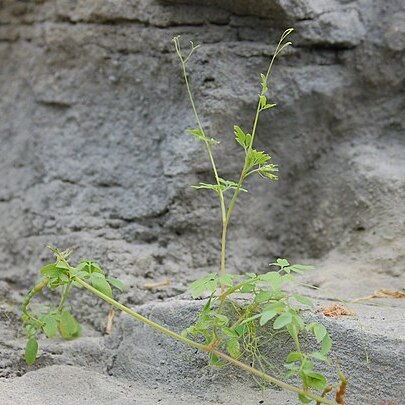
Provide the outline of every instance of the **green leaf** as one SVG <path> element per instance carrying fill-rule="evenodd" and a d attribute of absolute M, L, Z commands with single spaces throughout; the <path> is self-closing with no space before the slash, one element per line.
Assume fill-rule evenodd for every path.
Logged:
<path fill-rule="evenodd" d="M 248 333 L 248 329 L 245 324 L 240 324 L 234 328 L 234 330 L 238 337 L 239 337 L 243 336 L 247 331 Z"/>
<path fill-rule="evenodd" d="M 272 289 L 275 290 L 279 289 L 282 285 L 286 283 L 286 280 L 277 272 L 273 271 L 267 273 L 260 276 L 259 275 L 259 280 L 270 284 Z"/>
<path fill-rule="evenodd" d="M 300 362 L 303 358 L 303 354 L 299 352 L 290 352 L 288 356 L 287 357 L 286 362 L 289 363 L 294 362 L 298 360 L 300 360 Z"/>
<path fill-rule="evenodd" d="M 216 290 L 218 283 L 218 278 L 216 273 L 210 273 L 201 279 L 197 280 L 190 284 L 189 289 L 190 293 L 191 293 L 193 298 L 195 299 L 203 295 L 208 291 L 211 294 L 216 291 Z"/>
<path fill-rule="evenodd" d="M 186 130 L 186 132 L 193 135 L 199 140 L 205 141 L 206 142 L 210 144 L 219 144 L 219 141 L 215 140 L 214 138 L 210 138 L 204 135 L 203 131 L 202 131 L 199 129 L 194 129 L 192 130 Z"/>
<path fill-rule="evenodd" d="M 266 164 L 262 166 L 261 166 L 258 171 L 258 174 L 265 178 L 272 180 L 278 180 L 278 175 L 274 173 L 278 173 L 279 172 L 278 165 L 274 164 Z"/>
<path fill-rule="evenodd" d="M 234 131 L 236 143 L 237 141 L 245 150 L 250 147 L 250 144 L 252 139 L 251 134 L 245 134 L 243 130 L 238 126 L 234 126 Z"/>
<path fill-rule="evenodd" d="M 281 301 L 277 301 L 268 305 L 264 308 L 263 312 L 267 311 L 274 310 L 279 313 L 282 313 L 286 307 L 286 305 L 285 303 Z"/>
<path fill-rule="evenodd" d="M 35 362 L 38 350 L 38 343 L 36 339 L 31 337 L 28 340 L 25 347 L 25 360 L 28 366 L 32 366 Z"/>
<path fill-rule="evenodd" d="M 242 293 L 249 293 L 253 291 L 256 287 L 255 283 L 247 283 L 249 284 L 244 284 L 240 289 L 239 291 Z"/>
<path fill-rule="evenodd" d="M 296 337 L 297 339 L 299 330 L 297 326 L 294 322 L 292 322 L 285 326 L 287 331 L 294 340 Z"/>
<path fill-rule="evenodd" d="M 271 291 L 267 291 L 261 290 L 255 297 L 254 302 L 257 303 L 261 303 L 266 302 L 272 298 L 273 294 Z"/>
<path fill-rule="evenodd" d="M 221 367 L 224 366 L 223 362 L 222 364 L 218 356 L 214 353 L 210 353 L 209 356 L 209 364 L 213 366 Z"/>
<path fill-rule="evenodd" d="M 319 360 L 328 364 L 332 363 L 331 362 L 330 359 L 326 356 L 319 352 L 312 352 L 314 353 L 310 353 L 309 356 L 315 359 Z"/>
<path fill-rule="evenodd" d="M 198 129 L 193 129 L 195 130 L 186 130 L 186 132 L 196 136 L 196 137 L 200 137 L 204 136 L 204 135 L 202 131 Z"/>
<path fill-rule="evenodd" d="M 86 271 L 81 270 L 79 271 L 78 271 L 76 275 L 80 278 L 88 280 L 90 277 L 90 273 Z"/>
<path fill-rule="evenodd" d="M 293 320 L 295 324 L 300 331 L 304 329 L 305 328 L 305 324 L 303 320 L 298 314 L 294 314 L 293 316 Z"/>
<path fill-rule="evenodd" d="M 94 261 L 90 261 L 91 265 L 93 269 L 92 268 L 93 273 L 94 271 L 104 274 L 104 271 L 103 271 L 98 263 Z"/>
<path fill-rule="evenodd" d="M 106 279 L 109 284 L 116 288 L 121 292 L 123 292 L 124 288 L 124 285 L 121 280 L 118 279 L 113 277 L 107 277 Z"/>
<path fill-rule="evenodd" d="M 52 263 L 45 266 L 40 269 L 40 274 L 48 278 L 54 278 L 58 276 L 62 271 L 56 267 L 56 263 Z"/>
<path fill-rule="evenodd" d="M 61 260 L 56 263 L 56 267 L 60 269 L 64 269 L 68 270 L 70 269 L 69 266 L 63 261 Z"/>
<path fill-rule="evenodd" d="M 297 294 L 293 294 L 293 296 L 295 299 L 297 301 L 302 304 L 306 305 L 312 308 L 314 307 L 314 305 L 312 301 L 308 298 L 304 296 Z"/>
<path fill-rule="evenodd" d="M 82 260 L 76 268 L 79 272 L 82 271 L 89 273 L 97 273 L 104 274 L 104 271 L 103 271 L 98 263 L 92 260 Z"/>
<path fill-rule="evenodd" d="M 77 270 L 80 271 L 86 271 L 86 269 L 88 273 L 88 265 L 87 261 L 80 261 L 80 262 L 76 267 Z"/>
<path fill-rule="evenodd" d="M 43 330 L 45 334 L 48 338 L 51 338 L 55 336 L 57 329 L 57 321 L 54 315 L 47 315 L 40 319 L 46 324 L 43 326 Z"/>
<path fill-rule="evenodd" d="M 60 273 L 58 277 L 60 282 L 63 283 L 68 283 L 69 281 L 69 277 L 64 273 Z"/>
<path fill-rule="evenodd" d="M 316 323 L 313 328 L 313 331 L 317 341 L 319 344 L 324 339 L 327 334 L 327 331 L 324 325 Z"/>
<path fill-rule="evenodd" d="M 269 155 L 262 151 L 256 151 L 255 149 L 251 149 L 248 151 L 247 158 L 247 170 L 248 170 L 253 167 L 259 165 L 265 165 L 271 158 Z"/>
<path fill-rule="evenodd" d="M 263 109 L 264 107 L 267 103 L 267 99 L 265 95 L 260 95 L 260 109 Z"/>
<path fill-rule="evenodd" d="M 228 325 L 229 321 L 229 318 L 224 315 L 220 314 L 215 314 L 215 318 L 216 318 L 220 321 L 220 325 L 226 325 L 224 326 Z"/>
<path fill-rule="evenodd" d="M 238 338 L 239 336 L 235 331 L 235 330 L 226 326 L 221 326 L 221 330 L 224 336 L 230 337 L 233 338 Z"/>
<path fill-rule="evenodd" d="M 295 264 L 291 266 L 291 270 L 297 272 L 299 272 L 309 270 L 314 270 L 315 268 L 315 267 L 311 265 L 307 265 Z"/>
<path fill-rule="evenodd" d="M 278 258 L 276 262 L 274 263 L 269 264 L 271 265 L 280 266 L 278 267 L 283 268 L 289 266 L 289 262 L 285 259 Z"/>
<path fill-rule="evenodd" d="M 312 402 L 312 399 L 311 399 L 307 397 L 302 394 L 299 394 L 298 397 L 301 403 L 308 404 Z"/>
<path fill-rule="evenodd" d="M 262 312 L 261 319 L 260 317 L 260 322 L 259 322 L 261 326 L 265 325 L 266 323 L 272 319 L 277 315 L 278 315 L 278 312 L 274 310 L 267 310 L 269 311 Z"/>
<path fill-rule="evenodd" d="M 275 107 L 277 104 L 273 103 L 269 103 L 267 104 L 262 107 L 261 106 L 261 110 L 264 110 Z"/>
<path fill-rule="evenodd" d="M 327 381 L 326 377 L 321 374 L 312 372 L 307 372 L 309 373 L 305 373 L 307 385 L 318 390 L 322 391 L 327 385 Z"/>
<path fill-rule="evenodd" d="M 286 368 L 289 370 L 295 371 L 296 372 L 300 370 L 300 366 L 297 364 L 293 362 L 289 363 L 285 363 L 284 366 Z"/>
<path fill-rule="evenodd" d="M 69 340 L 74 338 L 78 336 L 80 332 L 80 327 L 78 323 L 73 316 L 69 311 L 63 311 L 60 317 L 59 324 L 59 331 L 62 337 Z"/>
<path fill-rule="evenodd" d="M 230 356 L 234 358 L 239 358 L 241 354 L 240 351 L 240 345 L 238 339 L 234 338 L 236 339 L 228 339 L 226 346 L 226 348 Z"/>
<path fill-rule="evenodd" d="M 112 298 L 112 291 L 111 287 L 107 281 L 104 277 L 104 276 L 99 273 L 92 273 L 91 278 L 91 282 L 92 286 L 102 293 L 111 298 Z"/>
<path fill-rule="evenodd" d="M 312 372 L 313 368 L 313 362 L 311 361 L 306 358 L 302 361 L 301 365 L 301 369 L 305 375 L 306 374 Z"/>
<path fill-rule="evenodd" d="M 323 339 L 321 344 L 321 348 L 320 352 L 324 355 L 325 355 L 330 352 L 332 345 L 332 341 L 330 335 L 327 333 Z"/>
<path fill-rule="evenodd" d="M 241 324 L 241 325 L 245 325 L 245 324 L 250 322 L 262 316 L 262 313 L 258 314 L 257 314 L 253 316 L 246 318 Z"/>
<path fill-rule="evenodd" d="M 284 327 L 292 322 L 292 315 L 290 312 L 286 312 L 277 317 L 273 325 L 273 328 L 277 330 L 278 329 L 280 329 Z"/>
<path fill-rule="evenodd" d="M 267 86 L 267 82 L 266 77 L 265 75 L 261 73 L 260 75 L 261 77 L 262 92 L 260 93 L 264 94 L 267 90 L 268 89 Z"/>
<path fill-rule="evenodd" d="M 221 184 L 223 191 L 225 191 L 229 189 L 233 189 L 235 190 L 237 189 L 244 192 L 247 192 L 247 190 L 243 188 L 237 183 L 233 181 L 227 180 L 224 179 L 219 177 L 218 179 Z"/>

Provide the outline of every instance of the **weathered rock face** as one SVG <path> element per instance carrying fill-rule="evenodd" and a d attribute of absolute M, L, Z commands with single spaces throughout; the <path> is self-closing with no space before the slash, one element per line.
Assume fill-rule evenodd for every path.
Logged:
<path fill-rule="evenodd" d="M 123 301 L 131 304 L 182 292 L 188 281 L 218 267 L 220 222 L 217 200 L 210 193 L 191 189 L 190 185 L 213 178 L 204 148 L 183 131 L 195 126 L 171 40 L 175 34 L 202 44 L 189 64 L 192 87 L 207 130 L 223 142 L 215 150 L 221 177 L 237 179 L 243 155 L 233 139 L 233 124 L 247 129 L 251 126 L 259 87 L 259 73 L 266 69 L 281 32 L 290 25 L 296 29 L 293 46 L 278 59 L 270 83 L 271 99 L 279 107 L 261 115 L 256 147 L 269 152 L 280 166 L 280 182 L 271 184 L 259 178 L 249 181 L 249 194 L 241 196 L 230 232 L 228 268 L 240 272 L 263 268 L 276 256 L 322 259 L 325 269 L 346 271 L 343 279 L 361 283 L 377 272 L 404 280 L 405 159 L 403 86 L 405 13 L 400 1 L 342 0 L 178 1 L 0 0 L 0 175 L 0 260 L 1 300 L 17 304 L 39 268 L 50 256 L 44 247 L 48 244 L 75 248 L 77 258 L 96 258 L 129 286 Z M 170 277 L 173 287 L 154 296 L 142 288 L 146 279 L 157 280 Z M 86 313 L 98 300 L 80 297 L 81 318 L 99 327 L 105 307 L 90 321 Z M 330 283 L 323 274 L 318 284 Z"/>

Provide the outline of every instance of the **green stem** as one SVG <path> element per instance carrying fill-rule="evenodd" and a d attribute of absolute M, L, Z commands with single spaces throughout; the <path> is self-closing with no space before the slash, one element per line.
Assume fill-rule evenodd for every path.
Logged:
<path fill-rule="evenodd" d="M 194 49 L 193 47 L 186 59 L 183 59 L 179 43 L 175 41 L 175 45 L 177 53 L 180 59 L 182 66 L 182 70 L 188 95 L 194 114 L 196 120 L 198 125 L 198 128 L 205 137 L 205 132 L 201 123 L 194 101 L 188 79 L 186 68 L 186 63 Z M 222 276 L 226 271 L 225 267 L 226 255 L 226 236 L 227 232 L 226 215 L 226 209 L 224 197 L 222 189 L 218 189 L 218 194 L 220 202 L 221 213 L 223 226 L 222 232 L 221 243 L 221 250 L 220 273 Z M 214 174 L 215 180 L 218 186 L 221 186 L 218 173 L 213 155 L 211 146 L 209 142 L 205 141 L 206 147 Z"/>
<path fill-rule="evenodd" d="M 65 287 L 64 291 L 62 295 L 60 303 L 58 307 L 58 312 L 61 313 L 63 309 L 65 303 L 70 291 L 71 286 L 71 282 L 69 282 Z"/>
<path fill-rule="evenodd" d="M 75 275 L 74 280 L 79 284 L 100 298 L 139 321 L 172 338 L 181 342 L 209 353 L 213 353 L 224 360 L 246 371 L 282 388 L 295 393 L 304 395 L 307 397 L 326 405 L 337 405 L 337 403 L 323 398 L 318 395 L 306 390 L 304 390 L 284 382 L 278 379 L 256 369 L 238 360 L 233 358 L 211 346 L 198 343 L 180 335 L 154 322 L 130 309 L 104 294 L 99 291 Z"/>
<path fill-rule="evenodd" d="M 37 318 L 31 315 L 28 311 L 28 306 L 33 297 L 37 294 L 44 288 L 46 287 L 48 283 L 48 279 L 44 278 L 37 283 L 32 290 L 28 293 L 23 302 L 21 308 L 22 313 L 26 316 L 39 324 L 43 323 Z"/>
<path fill-rule="evenodd" d="M 137 313 L 128 308 L 117 301 L 109 297 L 93 287 L 78 277 L 74 275 L 74 280 L 79 284 L 97 296 L 115 307 L 125 313 L 131 316 L 137 320 L 165 334 L 170 337 L 197 348 L 202 350 L 206 350 L 206 346 L 202 344 L 193 341 L 167 329 L 160 325 Z"/>
<path fill-rule="evenodd" d="M 251 136 L 251 141 L 246 151 L 246 155 L 244 164 L 237 187 L 234 193 L 226 215 L 226 228 L 229 223 L 233 210 L 234 206 L 244 181 L 247 176 L 254 172 L 247 173 L 247 166 L 248 162 L 247 158 L 248 154 L 252 149 L 258 123 L 260 112 L 262 111 L 260 107 L 260 96 L 259 99 L 253 124 Z M 280 39 L 265 76 L 266 84 L 268 80 L 275 60 L 277 56 L 284 48 L 290 44 L 289 42 L 283 45 L 282 44 L 284 40 L 292 31 L 292 29 L 287 29 L 283 34 Z"/>
<path fill-rule="evenodd" d="M 298 337 L 299 336 L 295 333 L 293 336 L 294 343 L 296 347 L 297 352 L 301 354 L 303 354 L 302 353 Z M 303 385 L 303 389 L 306 389 L 306 384 L 305 380 L 303 376 L 301 376 L 302 383 Z M 300 370 L 302 370 L 303 362 L 301 359 L 301 366 Z M 304 359 L 306 359 L 306 356 L 304 356 Z"/>
<path fill-rule="evenodd" d="M 202 125 L 195 105 L 190 86 L 188 79 L 186 68 L 186 64 L 181 56 L 182 69 L 188 95 L 194 114 L 196 120 L 198 125 L 198 128 L 205 137 L 205 132 Z M 206 145 L 207 150 L 211 164 L 214 174 L 215 179 L 217 184 L 220 185 L 219 177 L 215 162 L 213 155 L 211 146 L 208 141 L 204 141 Z M 223 193 L 220 189 L 218 192 L 220 200 L 221 206 L 221 211 L 223 215 L 223 218 L 225 218 L 225 205 L 224 200 Z"/>

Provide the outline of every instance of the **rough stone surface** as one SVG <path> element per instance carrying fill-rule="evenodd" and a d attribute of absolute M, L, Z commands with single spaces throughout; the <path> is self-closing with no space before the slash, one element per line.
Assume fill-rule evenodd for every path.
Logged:
<path fill-rule="evenodd" d="M 190 280 L 218 268 L 220 221 L 216 197 L 188 186 L 212 179 L 205 150 L 183 131 L 195 125 L 171 42 L 175 34 L 202 44 L 189 66 L 192 87 L 204 123 L 210 134 L 223 141 L 215 150 L 221 177 L 237 179 L 242 157 L 233 139 L 232 126 L 236 124 L 249 129 L 257 99 L 259 73 L 265 70 L 281 32 L 290 25 L 297 29 L 291 38 L 294 44 L 278 61 L 272 74 L 271 97 L 279 106 L 260 117 L 256 147 L 269 152 L 280 166 L 280 182 L 270 184 L 259 178 L 249 181 L 249 192 L 240 199 L 230 231 L 228 266 L 231 272 L 265 271 L 268 263 L 281 256 L 316 263 L 320 269 L 306 280 L 320 287 L 319 296 L 351 299 L 370 294 L 378 288 L 403 289 L 405 278 L 404 228 L 405 208 L 404 118 L 405 12 L 402 1 L 352 0 L 192 0 L 116 0 L 0 0 L 0 325 L 0 377 L 15 377 L 28 372 L 21 359 L 22 342 L 18 308 L 25 293 L 36 277 L 38 268 L 50 259 L 46 244 L 74 248 L 77 258 L 97 258 L 108 272 L 120 277 L 128 288 L 120 299 L 131 306 L 182 294 Z M 85 337 L 75 342 L 41 342 L 44 349 L 36 367 L 70 364 L 108 375 L 116 367 L 119 341 L 102 336 L 108 306 L 79 291 L 72 296 L 78 318 L 84 323 Z M 171 287 L 159 290 L 146 290 L 144 284 L 170 279 Z M 34 370 L 23 381 L 33 384 Z M 72 369 L 62 368 L 68 375 Z"/>
<path fill-rule="evenodd" d="M 263 396 L 256 390 L 250 389 L 245 386 L 232 384 L 232 387 L 225 387 L 216 395 L 211 391 L 207 394 L 203 392 L 192 394 L 177 391 L 172 387 L 154 387 L 149 389 L 136 382 L 108 377 L 96 372 L 72 366 L 50 366 L 35 372 L 29 372 L 19 380 L 8 380 L 0 383 L 2 391 L 2 405 L 33 405 L 56 404 L 65 405 L 76 404 L 97 405 L 101 404 L 120 405 L 153 405 L 157 404 L 170 405 L 174 403 L 187 405 L 192 404 L 200 405 L 207 404 L 229 404 L 229 399 L 233 397 L 232 403 L 239 405 L 250 403 L 260 404 Z M 282 403 L 288 405 L 294 405 L 298 403 L 286 393 L 273 391 L 268 403 L 276 405 Z"/>
<path fill-rule="evenodd" d="M 347 404 L 375 404 L 388 400 L 401 402 L 405 396 L 405 373 L 398 373 L 398 367 L 405 362 L 405 327 L 402 321 L 405 306 L 403 302 L 391 302 L 389 307 L 374 307 L 362 304 L 349 306 L 355 315 L 338 318 L 328 318 L 319 313 L 310 315 L 312 319 L 324 324 L 330 332 L 335 345 L 333 351 L 333 358 L 343 365 L 349 379 L 349 387 L 346 400 Z M 127 377 L 151 387 L 165 385 L 174 386 L 182 392 L 195 393 L 196 388 L 210 391 L 209 387 L 231 384 L 237 386 L 244 381 L 247 387 L 255 383 L 241 373 L 234 373 L 233 369 L 215 370 L 206 369 L 206 358 L 204 354 L 196 355 L 194 349 L 185 349 L 183 345 L 145 327 L 125 316 L 121 324 L 122 328 L 121 342 L 116 351 L 117 355 L 110 369 L 111 374 L 117 377 Z M 198 310 L 203 305 L 185 300 L 172 300 L 165 303 L 147 305 L 140 310 L 154 321 L 168 326 L 173 330 L 180 331 L 192 323 Z M 287 354 L 295 349 L 291 339 L 285 338 L 273 340 L 267 354 L 272 363 L 282 368 Z M 336 375 L 329 369 L 324 370 L 332 382 L 336 380 Z M 329 304 L 321 299 L 315 298 L 315 302 L 320 306 Z M 312 341 L 306 343 L 316 349 Z"/>

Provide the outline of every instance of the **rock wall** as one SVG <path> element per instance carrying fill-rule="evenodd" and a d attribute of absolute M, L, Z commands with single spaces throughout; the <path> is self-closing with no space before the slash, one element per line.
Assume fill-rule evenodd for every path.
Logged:
<path fill-rule="evenodd" d="M 75 249 L 77 258 L 95 258 L 128 285 L 122 300 L 133 305 L 183 292 L 187 283 L 201 274 L 218 269 L 220 223 L 218 202 L 209 192 L 194 190 L 189 186 L 212 178 L 205 150 L 183 131 L 195 126 L 171 40 L 176 34 L 202 45 L 189 64 L 191 83 L 203 121 L 210 134 L 223 141 L 215 150 L 221 177 L 237 179 L 243 155 L 233 139 L 233 124 L 249 128 L 253 118 L 259 83 L 259 73 L 265 71 L 282 31 L 294 26 L 293 46 L 280 57 L 271 76 L 271 100 L 279 106 L 260 117 L 256 148 L 268 151 L 280 168 L 280 182 L 270 184 L 259 178 L 249 181 L 249 193 L 240 198 L 230 232 L 228 267 L 233 271 L 240 272 L 262 269 L 277 256 L 318 259 L 324 262 L 325 270 L 345 267 L 348 280 L 360 272 L 366 277 L 381 273 L 404 279 L 405 152 L 403 87 L 405 14 L 402 1 L 353 0 L 266 0 L 250 1 L 210 0 L 178 1 L 0 0 L 0 135 L 1 139 L 0 180 L 0 258 L 1 300 L 17 306 L 40 266 L 51 258 L 45 247 L 48 243 Z M 143 289 L 144 282 L 171 278 L 171 288 L 155 293 Z M 81 319 L 90 322 L 86 311 L 96 306 L 97 299 L 81 298 Z M 91 322 L 99 328 L 104 317 L 105 306 Z M 321 277 L 319 284 L 329 283 Z"/>

